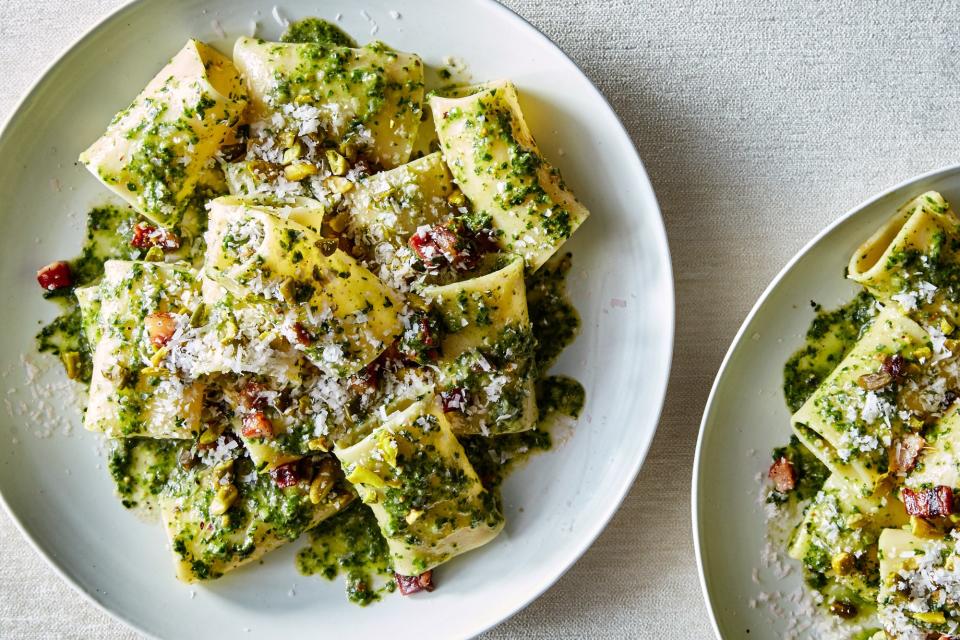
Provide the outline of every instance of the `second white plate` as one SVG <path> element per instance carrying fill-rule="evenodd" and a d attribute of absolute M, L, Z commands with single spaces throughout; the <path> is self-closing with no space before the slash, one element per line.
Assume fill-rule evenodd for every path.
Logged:
<path fill-rule="evenodd" d="M 767 288 L 744 322 L 725 357 L 708 400 L 701 426 L 693 473 L 692 516 L 701 580 L 716 632 L 720 638 L 749 638 L 753 640 L 779 640 L 786 637 L 817 637 L 810 628 L 811 610 L 804 603 L 799 563 L 764 562 L 766 525 L 761 495 L 763 477 L 769 467 L 773 448 L 787 443 L 792 431 L 782 389 L 783 367 L 790 355 L 803 346 L 805 334 L 814 315 L 810 300 L 828 309 L 837 307 L 851 299 L 860 288 L 845 279 L 845 269 L 852 253 L 907 200 L 929 189 L 940 191 L 949 202 L 960 202 L 960 165 L 915 177 L 871 199 L 847 213 L 811 241 L 796 255 Z"/>

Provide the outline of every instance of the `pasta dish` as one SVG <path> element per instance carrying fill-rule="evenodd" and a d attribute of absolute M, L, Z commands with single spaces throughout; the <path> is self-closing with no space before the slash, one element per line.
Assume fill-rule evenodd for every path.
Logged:
<path fill-rule="evenodd" d="M 786 363 L 785 388 L 794 436 L 788 445 L 775 451 L 770 469 L 767 501 L 776 521 L 796 524 L 785 541 L 789 555 L 802 564 L 805 581 L 828 616 L 834 617 L 840 637 L 882 640 L 949 640 L 960 636 L 960 508 L 956 494 L 960 487 L 960 268 L 960 220 L 939 192 L 927 192 L 906 203 L 852 255 L 845 275 L 863 288 L 856 298 L 840 309 L 818 312 L 807 334 L 807 344 Z"/>
<path fill-rule="evenodd" d="M 466 86 L 449 81 L 449 70 L 429 70 L 419 57 L 376 42 L 360 46 L 330 22 L 308 19 L 292 24 L 279 43 L 241 36 L 229 56 L 191 39 L 79 159 L 120 202 L 91 210 L 82 255 L 48 264 L 37 275 L 46 296 L 62 304 L 64 312 L 38 335 L 40 349 L 59 356 L 69 377 L 90 386 L 83 427 L 103 435 L 112 476 L 124 506 L 159 515 L 167 532 L 177 578 L 186 582 L 213 580 L 308 532 L 310 543 L 297 554 L 300 571 L 332 577 L 345 572 L 350 599 L 365 604 L 396 588 L 405 594 L 434 589 L 433 568 L 492 541 L 505 526 L 498 484 L 523 455 L 549 446 L 551 418 L 578 415 L 585 394 L 576 380 L 545 374 L 577 329 L 577 314 L 565 297 L 563 282 L 571 257 L 558 250 L 589 215 L 535 143 L 522 114 L 517 87 L 507 79 Z"/>

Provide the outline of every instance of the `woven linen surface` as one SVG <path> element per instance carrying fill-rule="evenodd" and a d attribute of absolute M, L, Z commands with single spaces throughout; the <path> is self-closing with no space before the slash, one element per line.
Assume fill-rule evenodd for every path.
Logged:
<path fill-rule="evenodd" d="M 959 159 L 960 119 L 956 80 L 960 23 L 957 3 L 910 0 L 872 4 L 860 2 L 653 2 L 630 0 L 512 0 L 506 2 L 565 50 L 608 97 L 631 134 L 651 176 L 668 229 L 676 278 L 678 313 L 674 368 L 662 422 L 644 469 L 616 517 L 585 556 L 538 601 L 485 636 L 489 638 L 708 638 L 712 635 L 699 588 L 690 528 L 690 478 L 696 433 L 709 388 L 729 341 L 760 292 L 791 255 L 822 227 L 864 198 L 906 177 Z M 21 537 L 6 515 L 0 515 L 0 638 L 134 638 L 139 636 L 93 607 L 61 581 Z M 38 74 L 71 42 L 118 2 L 114 0 L 0 0 L 0 116 L 5 117 Z"/>

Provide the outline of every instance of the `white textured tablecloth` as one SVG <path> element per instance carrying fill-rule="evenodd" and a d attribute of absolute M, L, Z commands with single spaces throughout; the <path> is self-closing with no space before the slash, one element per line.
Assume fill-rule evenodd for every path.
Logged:
<path fill-rule="evenodd" d="M 510 5 L 560 45 L 605 93 L 631 133 L 650 174 L 666 220 L 676 273 L 678 325 L 673 375 L 660 429 L 643 471 L 618 514 L 586 556 L 536 603 L 485 636 L 489 638 L 709 638 L 711 634 L 699 588 L 690 531 L 690 474 L 697 428 L 710 384 L 730 340 L 757 296 L 790 256 L 824 225 L 871 194 L 916 173 L 959 160 L 960 110 L 957 78 L 960 24 L 958 3 L 912 0 L 878 3 L 846 2 L 643 2 L 632 0 L 508 0 Z M 7 517 L 0 514 L 0 638 L 132 638 L 139 637 L 83 600 L 55 575 L 21 537 Z M 20 95 L 59 52 L 116 4 L 118 0 L 0 0 L 0 117 L 6 117 Z"/>

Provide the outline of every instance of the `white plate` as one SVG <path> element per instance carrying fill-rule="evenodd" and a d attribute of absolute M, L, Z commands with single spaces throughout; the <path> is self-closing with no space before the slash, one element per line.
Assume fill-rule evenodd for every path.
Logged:
<path fill-rule="evenodd" d="M 583 333 L 557 366 L 586 385 L 588 406 L 568 441 L 534 460 L 505 484 L 508 525 L 497 541 L 438 570 L 438 590 L 412 598 L 390 597 L 364 610 L 346 602 L 341 582 L 298 576 L 292 560 L 300 542 L 270 555 L 261 566 L 248 567 L 207 586 L 193 588 L 176 583 L 160 525 L 140 522 L 117 502 L 94 435 L 83 432 L 60 387 L 36 398 L 21 363 L 41 322 L 54 316 L 54 306 L 42 300 L 33 275 L 41 264 L 78 253 L 85 210 L 107 199 L 107 192 L 74 160 L 190 36 L 209 41 L 229 53 L 233 38 L 248 32 L 251 20 L 258 20 L 262 37 L 277 37 L 281 29 L 271 16 L 272 3 L 246 0 L 135 2 L 108 17 L 62 56 L 22 102 L 0 138 L 0 298 L 7 302 L 0 307 L 0 374 L 9 389 L 10 409 L 0 411 L 0 487 L 7 509 L 33 544 L 74 586 L 115 615 L 150 635 L 174 638 L 204 638 L 249 629 L 255 638 L 303 637 L 304 632 L 362 638 L 427 627 L 432 638 L 474 635 L 513 614 L 546 589 L 582 554 L 607 523 L 635 478 L 656 428 L 670 367 L 674 307 L 668 248 L 654 193 L 629 137 L 603 97 L 565 55 L 526 22 L 495 2 L 476 0 L 442 3 L 408 0 L 281 2 L 279 12 L 287 18 L 343 13 L 341 25 L 363 42 L 374 34 L 397 48 L 419 52 L 429 64 L 440 65 L 446 55 L 466 62 L 475 80 L 509 76 L 519 86 L 526 114 L 546 156 L 560 166 L 568 182 L 594 214 L 568 246 L 575 254 L 571 293 L 583 317 Z M 53 362 L 44 382 L 64 380 Z M 55 423 L 65 419 L 75 425 L 69 437 Z M 38 437 L 39 422 L 52 427 L 52 436 Z M 29 356 L 31 360 L 51 365 L 49 357 Z"/>
<path fill-rule="evenodd" d="M 765 543 L 766 525 L 760 496 L 761 478 L 770 465 L 772 448 L 786 444 L 791 434 L 788 411 L 782 391 L 783 367 L 790 355 L 803 346 L 805 333 L 814 315 L 809 301 L 814 300 L 829 310 L 851 299 L 860 288 L 843 278 L 851 254 L 908 199 L 930 189 L 940 191 L 948 201 L 960 202 L 960 165 L 914 177 L 853 209 L 807 244 L 776 277 L 757 302 L 740 329 L 721 366 L 703 416 L 694 465 L 692 507 L 694 535 L 702 586 L 718 638 L 782 639 L 789 624 L 804 620 L 804 608 L 790 599 L 802 589 L 799 563 L 787 562 L 793 571 L 783 578 L 760 561 Z M 801 637 L 817 637 L 806 631 Z M 772 607 L 779 607 L 787 613 L 779 613 Z"/>

